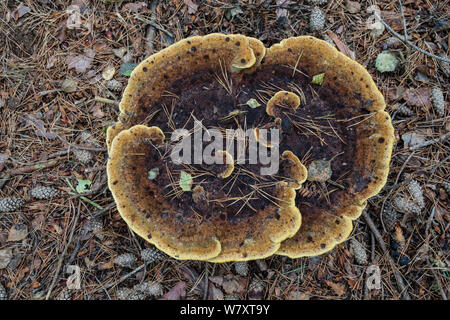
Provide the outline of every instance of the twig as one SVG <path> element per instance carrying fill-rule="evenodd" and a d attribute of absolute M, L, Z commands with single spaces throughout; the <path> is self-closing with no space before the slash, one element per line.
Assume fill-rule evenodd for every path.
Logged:
<path fill-rule="evenodd" d="M 146 37 L 147 45 L 151 50 L 155 50 L 155 47 L 153 42 L 156 35 L 156 28 L 152 25 L 150 23 L 147 29 L 147 35 Z M 154 15 L 156 10 L 157 0 L 153 0 L 150 6 L 150 9 L 152 13 L 152 17 L 151 19 L 154 23 L 155 19 L 153 16 Z"/>
<path fill-rule="evenodd" d="M 393 260 L 388 251 L 385 243 L 381 235 L 366 210 L 364 210 L 362 214 L 367 224 L 371 230 L 378 242 L 380 246 L 384 253 L 387 257 L 392 269 L 393 269 L 394 275 L 399 288 L 405 300 L 411 300 L 411 299 L 407 291 L 407 288 L 404 283 L 400 273 L 395 266 L 394 260 Z"/>
<path fill-rule="evenodd" d="M 113 203 L 111 203 L 107 205 L 101 209 L 92 214 L 92 218 L 95 218 L 102 214 L 108 210 L 114 208 L 116 205 L 114 201 Z"/>
<path fill-rule="evenodd" d="M 375 16 L 379 19 L 388 30 L 391 33 L 396 37 L 413 48 L 414 49 L 426 55 L 441 61 L 448 63 L 450 63 L 450 60 L 433 54 L 418 47 L 411 42 L 406 38 L 399 34 L 390 27 L 381 17 L 381 16 L 374 12 Z"/>
<path fill-rule="evenodd" d="M 89 173 L 94 172 L 106 170 L 106 166 L 98 166 L 100 167 L 85 168 L 84 171 L 85 173 Z"/>
<path fill-rule="evenodd" d="M 129 273 L 125 275 L 118 280 L 104 287 L 105 289 L 109 289 L 119 284 L 127 279 L 141 270 L 149 264 L 152 262 L 145 262 L 145 263 L 141 265 Z"/>
<path fill-rule="evenodd" d="M 436 170 L 444 163 L 448 160 L 449 160 L 450 156 L 450 155 L 448 155 L 436 165 L 433 168 L 430 172 L 430 177 L 432 177 Z"/>
<path fill-rule="evenodd" d="M 450 137 L 450 132 L 447 133 L 437 138 L 423 142 L 423 143 L 411 147 L 412 150 L 416 150 L 436 143 L 442 142 L 446 140 Z"/>
<path fill-rule="evenodd" d="M 98 102 L 102 102 L 102 103 L 118 105 L 119 103 L 117 101 L 110 99 L 104 98 L 99 96 L 95 96 L 94 100 Z"/>
<path fill-rule="evenodd" d="M 173 34 L 162 27 L 160 26 L 156 23 L 152 21 L 138 16 L 138 17 L 135 18 L 146 23 L 163 32 L 167 35 L 172 38 L 174 38 L 174 36 Z"/>
<path fill-rule="evenodd" d="M 402 21 L 404 34 L 404 38 L 407 39 L 408 37 L 406 23 L 406 19 L 405 19 L 403 7 L 402 0 L 398 0 L 400 9 L 400 12 L 402 17 Z"/>
<path fill-rule="evenodd" d="M 22 167 L 17 169 L 13 169 L 7 172 L 0 180 L 0 189 L 2 189 L 7 180 L 8 180 L 13 176 L 15 175 L 29 173 L 35 171 L 35 170 L 44 169 L 54 166 L 57 164 L 56 160 L 45 162 Z"/>
<path fill-rule="evenodd" d="M 60 271 L 64 257 L 66 254 L 69 246 L 72 241 L 73 236 L 81 211 L 81 201 L 79 201 L 78 204 L 77 214 L 76 214 L 68 240 L 66 243 L 65 247 L 58 261 L 56 271 L 49 289 L 45 298 L 45 300 L 48 300 L 57 281 L 59 276 Z"/>
<path fill-rule="evenodd" d="M 209 286 L 208 282 L 209 278 L 208 265 L 206 262 L 205 267 L 205 286 L 203 294 L 203 300 L 206 300 L 208 295 L 208 288 Z"/>
<path fill-rule="evenodd" d="M 430 269 L 434 276 L 436 281 L 441 295 L 443 300 L 446 301 L 448 300 L 444 289 L 443 288 L 440 280 L 437 273 L 436 272 L 433 268 L 429 260 L 428 263 L 430 267 Z"/>

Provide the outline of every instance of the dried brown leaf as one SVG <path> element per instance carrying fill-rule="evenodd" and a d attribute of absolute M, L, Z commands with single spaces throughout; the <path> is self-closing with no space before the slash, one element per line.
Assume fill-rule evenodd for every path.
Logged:
<path fill-rule="evenodd" d="M 14 225 L 9 231 L 7 241 L 9 242 L 20 241 L 26 238 L 28 234 L 28 227 L 27 229 L 26 225 Z"/>
<path fill-rule="evenodd" d="M 93 61 L 93 59 L 95 55 L 95 51 L 91 49 L 87 49 L 84 55 L 72 55 L 68 56 L 66 60 L 66 64 L 68 65 L 68 69 L 72 69 L 73 68 L 79 73 L 84 73 L 90 68 Z"/>
<path fill-rule="evenodd" d="M 327 33 L 330 38 L 331 38 L 336 45 L 339 50 L 340 51 L 344 54 L 352 59 L 355 59 L 355 53 L 349 49 L 345 43 L 341 41 L 339 37 L 334 33 L 330 30 L 327 30 Z"/>
<path fill-rule="evenodd" d="M 340 283 L 336 283 L 332 281 L 328 280 L 325 280 L 326 284 L 339 296 L 341 296 L 345 294 L 346 293 L 346 289 L 344 285 Z"/>
<path fill-rule="evenodd" d="M 184 2 L 188 8 L 188 13 L 191 14 L 195 14 L 197 12 L 198 6 L 198 5 L 191 0 L 184 0 Z"/>
<path fill-rule="evenodd" d="M 144 9 L 147 7 L 147 3 L 143 2 L 136 2 L 134 3 L 128 3 L 123 6 L 123 9 L 135 13 Z"/>
<path fill-rule="evenodd" d="M 419 88 L 415 88 L 407 89 L 403 94 L 403 98 L 407 103 L 409 106 L 413 106 L 424 107 L 427 111 L 432 104 L 431 98 L 431 94 L 432 92 L 431 88 L 423 87 Z"/>
<path fill-rule="evenodd" d="M 186 283 L 182 281 L 180 281 L 162 297 L 158 300 L 180 300 L 181 298 L 186 296 Z"/>

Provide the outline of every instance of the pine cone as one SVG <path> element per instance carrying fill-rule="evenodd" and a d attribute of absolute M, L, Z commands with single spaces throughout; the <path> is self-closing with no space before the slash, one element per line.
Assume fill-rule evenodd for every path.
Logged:
<path fill-rule="evenodd" d="M 393 203 L 394 207 L 398 210 L 405 213 L 412 213 L 419 214 L 421 213 L 421 209 L 413 202 L 400 196 L 396 196 L 398 197 L 394 198 Z"/>
<path fill-rule="evenodd" d="M 40 186 L 35 186 L 31 191 L 31 195 L 35 198 L 43 200 L 51 199 L 59 194 L 59 190 L 56 189 L 52 187 Z"/>
<path fill-rule="evenodd" d="M 87 232 L 88 231 L 92 231 L 95 236 L 99 239 L 102 240 L 104 239 L 104 235 L 101 233 L 103 229 L 103 222 L 101 218 L 95 218 L 90 220 L 89 220 L 86 225 Z"/>
<path fill-rule="evenodd" d="M 25 202 L 23 199 L 19 198 L 12 197 L 8 197 L 1 200 L 0 201 L 0 212 L 10 212 L 15 211 L 21 207 L 22 207 Z"/>
<path fill-rule="evenodd" d="M 390 202 L 388 202 L 385 207 L 383 211 L 383 216 L 385 225 L 389 231 L 393 230 L 397 222 L 398 217 L 397 214 L 397 213 L 393 206 Z"/>
<path fill-rule="evenodd" d="M 161 261 L 167 258 L 167 255 L 155 247 L 148 247 L 150 248 L 146 248 L 141 251 L 141 258 L 144 262 L 151 263 L 156 263 Z"/>
<path fill-rule="evenodd" d="M 75 149 L 75 148 L 72 150 L 74 155 L 77 160 L 84 164 L 86 164 L 90 161 L 92 160 L 93 156 L 91 152 L 87 150 L 79 149 Z"/>
<path fill-rule="evenodd" d="M 317 7 L 313 7 L 311 11 L 310 20 L 310 28 L 312 32 L 317 32 L 322 31 L 325 25 L 325 18 L 324 14 L 321 9 Z"/>
<path fill-rule="evenodd" d="M 0 301 L 3 300 L 7 300 L 7 294 L 6 290 L 2 284 L 0 282 Z"/>
<path fill-rule="evenodd" d="M 63 289 L 58 295 L 56 299 L 57 300 L 71 300 L 72 296 L 70 291 L 66 289 Z"/>
<path fill-rule="evenodd" d="M 128 298 L 131 294 L 133 290 L 132 289 L 123 287 L 124 288 L 119 288 L 117 292 L 117 298 L 120 300 L 128 300 Z"/>
<path fill-rule="evenodd" d="M 116 91 L 120 91 L 122 88 L 122 84 L 118 81 L 113 79 L 106 82 L 106 87 L 111 90 Z"/>
<path fill-rule="evenodd" d="M 409 108 L 409 107 L 405 105 L 401 105 L 397 110 L 398 114 L 404 116 L 412 116 L 416 113 L 414 111 Z"/>
<path fill-rule="evenodd" d="M 118 256 L 114 259 L 114 263 L 122 267 L 127 267 L 131 268 L 136 262 L 137 259 L 136 258 L 133 254 L 129 253 L 125 253 Z"/>
<path fill-rule="evenodd" d="M 134 291 L 142 293 L 145 297 L 152 296 L 152 297 L 156 296 L 160 296 L 163 294 L 163 290 L 161 284 L 156 282 L 148 281 L 150 282 L 146 282 L 134 286 Z"/>
<path fill-rule="evenodd" d="M 419 208 L 423 209 L 425 207 L 423 193 L 422 189 L 420 185 L 416 180 L 412 180 L 408 186 L 408 190 L 412 198 L 417 204 L 419 207 Z"/>
<path fill-rule="evenodd" d="M 439 88 L 433 88 L 432 91 L 432 95 L 433 107 L 440 117 L 443 117 L 445 112 L 445 103 L 443 93 L 441 89 Z"/>
<path fill-rule="evenodd" d="M 359 265 L 365 265 L 367 262 L 367 256 L 366 251 L 362 245 L 354 238 L 352 238 L 350 244 L 354 254 L 355 260 Z"/>
<path fill-rule="evenodd" d="M 249 300 L 261 300 L 264 298 L 265 284 L 264 282 L 254 277 L 250 283 L 248 291 L 248 296 Z"/>
<path fill-rule="evenodd" d="M 444 182 L 443 185 L 444 188 L 449 195 L 450 193 L 450 183 L 446 182 Z"/>
<path fill-rule="evenodd" d="M 248 274 L 248 269 L 249 271 L 248 263 L 245 261 L 241 261 L 243 262 L 236 262 L 234 265 L 236 272 L 238 275 L 246 277 Z"/>

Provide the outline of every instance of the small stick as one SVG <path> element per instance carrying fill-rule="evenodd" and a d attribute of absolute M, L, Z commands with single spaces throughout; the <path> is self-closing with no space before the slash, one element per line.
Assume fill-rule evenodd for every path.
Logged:
<path fill-rule="evenodd" d="M 85 167 L 84 172 L 87 173 L 101 171 L 106 170 L 106 166 L 98 166 L 100 167 L 86 168 Z"/>
<path fill-rule="evenodd" d="M 0 180 L 0 189 L 2 189 L 7 180 L 9 180 L 12 176 L 22 174 L 33 172 L 33 171 L 41 169 L 45 169 L 56 165 L 58 161 L 52 160 L 54 161 L 49 161 L 46 163 L 42 163 L 26 166 L 8 171 Z"/>
<path fill-rule="evenodd" d="M 440 280 L 437 273 L 436 272 L 433 268 L 429 260 L 428 259 L 428 263 L 430 267 L 430 269 L 434 276 L 436 281 L 441 295 L 443 300 L 446 301 L 448 300 L 444 289 L 443 288 Z"/>
<path fill-rule="evenodd" d="M 81 214 L 81 201 L 79 201 L 78 204 L 78 208 L 69 237 L 68 241 L 67 241 L 64 249 L 58 261 L 56 271 L 49 289 L 45 298 L 45 300 L 49 300 L 49 298 L 56 283 L 58 279 L 60 271 L 64 257 L 66 254 L 69 246 L 72 241 L 76 225 Z"/>
<path fill-rule="evenodd" d="M 418 47 L 412 43 L 407 39 L 392 29 L 381 17 L 381 16 L 374 12 L 375 16 L 379 19 L 388 30 L 391 33 L 396 37 L 405 43 L 409 45 L 409 46 L 423 54 L 441 61 L 448 63 L 450 63 L 450 60 L 433 54 L 422 49 Z"/>
<path fill-rule="evenodd" d="M 423 143 L 416 145 L 410 148 L 410 149 L 415 150 L 432 145 L 433 144 L 446 141 L 450 136 L 450 132 L 447 133 L 437 138 L 423 142 Z"/>
<path fill-rule="evenodd" d="M 118 102 L 114 100 L 109 99 L 98 96 L 95 96 L 94 100 L 98 102 L 100 102 L 108 104 L 113 104 L 118 105 Z"/>

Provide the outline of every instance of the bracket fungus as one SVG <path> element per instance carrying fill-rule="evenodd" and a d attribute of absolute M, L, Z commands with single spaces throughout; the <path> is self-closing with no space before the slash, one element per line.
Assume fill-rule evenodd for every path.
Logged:
<path fill-rule="evenodd" d="M 122 98 L 118 121 L 107 130 L 108 162 L 108 183 L 120 214 L 133 231 L 176 259 L 206 260 L 213 262 L 238 261 L 263 258 L 275 254 L 297 257 L 318 255 L 327 251 L 346 239 L 352 230 L 352 220 L 358 218 L 370 197 L 378 193 L 386 182 L 394 137 L 389 115 L 384 111 L 385 101 L 369 74 L 362 66 L 340 53 L 325 41 L 306 36 L 286 39 L 267 49 L 259 40 L 241 35 L 211 34 L 184 39 L 144 60 L 133 71 Z M 174 135 L 180 128 L 182 132 L 178 136 L 190 141 L 179 155 L 186 161 L 176 161 L 171 157 L 178 145 Z M 195 155 L 210 149 L 213 142 L 218 144 L 211 155 L 223 162 L 197 162 Z M 265 154 L 252 161 L 249 156 L 252 146 Z M 323 74 L 321 84 L 311 85 L 313 76 Z M 279 137 L 262 135 L 261 129 L 279 133 Z M 213 132 L 226 133 L 226 138 L 213 136 Z M 276 172 L 270 171 L 274 162 L 278 165 Z M 230 128 L 236 134 L 227 139 Z M 195 140 L 199 133 L 200 150 Z M 204 142 L 212 142 L 204 148 Z M 316 178 L 311 178 L 316 169 Z"/>

